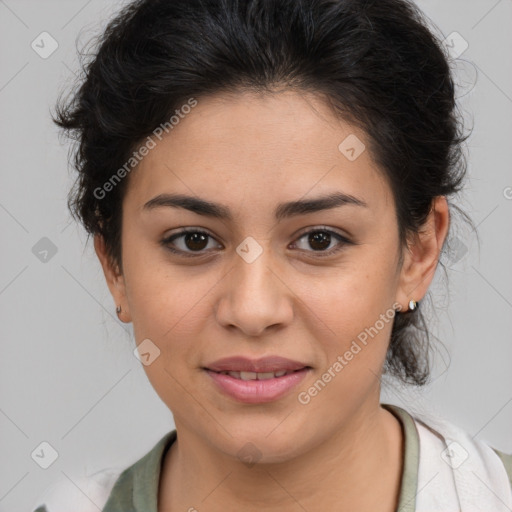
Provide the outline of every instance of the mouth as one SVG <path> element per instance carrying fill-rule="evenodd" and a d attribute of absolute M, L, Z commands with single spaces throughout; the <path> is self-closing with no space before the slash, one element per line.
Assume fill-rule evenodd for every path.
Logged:
<path fill-rule="evenodd" d="M 221 375 L 228 375 L 233 378 L 240 380 L 246 381 L 261 380 L 267 380 L 271 379 L 280 378 L 306 369 L 310 369 L 312 367 L 306 366 L 296 370 L 281 370 L 273 372 L 262 372 L 240 371 L 223 371 L 217 372 L 213 370 L 205 369 Z"/>
<path fill-rule="evenodd" d="M 216 391 L 238 402 L 253 404 L 260 404 L 275 401 L 288 395 L 299 383 L 303 381 L 313 368 L 300 362 L 294 361 L 276 356 L 255 360 L 251 360 L 243 357 L 225 358 L 202 368 L 208 376 Z"/>
<path fill-rule="evenodd" d="M 235 356 L 223 358 L 206 365 L 204 368 L 219 373 L 224 372 L 241 373 L 245 373 L 249 374 L 253 373 L 260 374 L 273 373 L 273 376 L 281 376 L 280 372 L 290 372 L 303 369 L 309 366 L 305 363 L 276 355 L 272 356 L 268 356 L 257 359 L 253 359 L 242 356 Z M 255 379 L 255 376 L 251 376 L 250 379 Z"/>

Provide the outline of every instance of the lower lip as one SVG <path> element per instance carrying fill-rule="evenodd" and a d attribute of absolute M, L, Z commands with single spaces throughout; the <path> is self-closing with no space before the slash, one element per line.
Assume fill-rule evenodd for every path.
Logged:
<path fill-rule="evenodd" d="M 208 369 L 206 372 L 213 380 L 220 389 L 235 400 L 245 403 L 264 403 L 274 401 L 282 397 L 301 382 L 306 376 L 309 371 L 308 367 L 280 377 L 263 380 L 250 380 L 246 381 L 235 378 L 229 375 L 217 373 Z"/>

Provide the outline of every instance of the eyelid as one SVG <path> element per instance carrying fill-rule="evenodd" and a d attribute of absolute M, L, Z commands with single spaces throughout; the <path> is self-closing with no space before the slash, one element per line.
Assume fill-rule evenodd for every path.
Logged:
<path fill-rule="evenodd" d="M 304 228 L 296 235 L 292 244 L 294 244 L 306 235 L 317 232 L 325 232 L 333 235 L 338 238 L 338 245 L 326 251 L 312 251 L 298 250 L 301 252 L 312 253 L 318 255 L 314 257 L 327 257 L 339 252 L 343 249 L 345 245 L 357 245 L 351 240 L 351 236 L 348 236 L 334 229 L 324 225 L 312 225 Z M 196 233 L 205 235 L 220 244 L 216 238 L 209 231 L 204 228 L 185 227 L 176 232 L 163 238 L 160 243 L 168 250 L 173 253 L 187 257 L 194 257 L 199 258 L 206 255 L 211 251 L 205 250 L 196 252 L 177 249 L 172 248 L 170 245 L 174 240 L 188 233 Z"/>
<path fill-rule="evenodd" d="M 311 233 L 309 232 L 323 231 L 335 234 L 348 241 L 353 237 L 347 233 L 325 225 L 311 225 L 313 226 L 308 226 L 300 230 L 295 236 L 299 238 L 306 234 Z"/>
<path fill-rule="evenodd" d="M 208 254 L 209 251 L 203 251 L 194 253 L 193 251 L 184 251 L 180 249 L 175 249 L 169 245 L 176 239 L 188 233 L 197 233 L 205 235 L 219 243 L 217 239 L 207 230 L 203 228 L 185 227 L 176 232 L 166 236 L 161 240 L 160 244 L 166 249 L 171 252 L 180 256 L 189 257 L 194 257 L 199 258 Z"/>
<path fill-rule="evenodd" d="M 339 254 L 347 245 L 357 245 L 349 237 L 327 226 L 310 226 L 301 231 L 296 237 L 294 242 L 291 243 L 296 245 L 296 242 L 308 234 L 318 232 L 324 232 L 335 236 L 339 242 L 335 247 L 325 251 L 321 251 L 299 250 L 300 252 L 305 253 L 313 254 L 315 259 L 326 258 Z"/>

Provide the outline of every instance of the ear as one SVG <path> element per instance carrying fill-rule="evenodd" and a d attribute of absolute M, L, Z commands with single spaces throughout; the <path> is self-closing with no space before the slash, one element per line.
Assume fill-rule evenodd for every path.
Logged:
<path fill-rule="evenodd" d="M 426 221 L 419 233 L 415 234 L 413 238 L 404 249 L 402 267 L 400 271 L 399 284 L 397 288 L 396 300 L 402 307 L 401 311 L 407 311 L 410 300 L 420 301 L 426 294 L 435 273 L 443 244 L 447 235 L 450 220 L 448 203 L 445 196 L 438 196 L 433 200 L 431 209 Z"/>
<path fill-rule="evenodd" d="M 121 312 L 119 316 L 121 320 L 126 323 L 131 322 L 131 317 L 129 311 L 128 302 L 126 296 L 126 286 L 124 276 L 120 271 L 118 265 L 114 265 L 107 253 L 104 237 L 97 233 L 94 237 L 94 248 L 102 266 L 106 281 L 116 306 L 121 306 Z"/>

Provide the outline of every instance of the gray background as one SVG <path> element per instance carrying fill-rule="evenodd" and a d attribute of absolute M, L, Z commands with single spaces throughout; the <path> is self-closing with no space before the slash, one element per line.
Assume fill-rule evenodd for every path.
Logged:
<path fill-rule="evenodd" d="M 0 278 L 0 319 L 2 342 L 0 365 L 0 511 L 19 512 L 29 510 L 51 483 L 110 467 L 125 468 L 150 449 L 173 425 L 171 415 L 149 384 L 139 362 L 134 356 L 131 326 L 119 322 L 92 245 L 67 213 L 66 194 L 74 176 L 67 166 L 68 145 L 62 144 L 48 114 L 60 91 L 69 84 L 77 67 L 75 40 L 88 41 L 123 2 L 83 1 L 0 0 L 0 72 L 1 146 L 0 224 L 2 231 Z M 460 77 L 459 100 L 473 133 L 468 143 L 469 177 L 465 194 L 458 202 L 477 224 L 481 242 L 479 250 L 474 231 L 459 231 L 447 259 L 449 288 L 444 284 L 439 268 L 431 290 L 434 297 L 432 321 L 436 347 L 432 384 L 423 390 L 407 389 L 391 383 L 383 390 L 382 401 L 404 406 L 409 411 L 437 413 L 497 448 L 512 454 L 512 273 L 512 174 L 510 170 L 512 138 L 512 2 L 508 0 L 440 0 L 417 2 L 445 36 L 457 31 L 470 45 L 454 64 Z M 49 442 L 60 454 L 54 464 L 44 471 L 30 456 L 43 440 Z M 59 45 L 54 53 L 44 60 L 30 46 L 43 30 L 49 32 Z M 57 251 L 43 262 L 36 256 L 43 237 L 50 239 Z"/>

